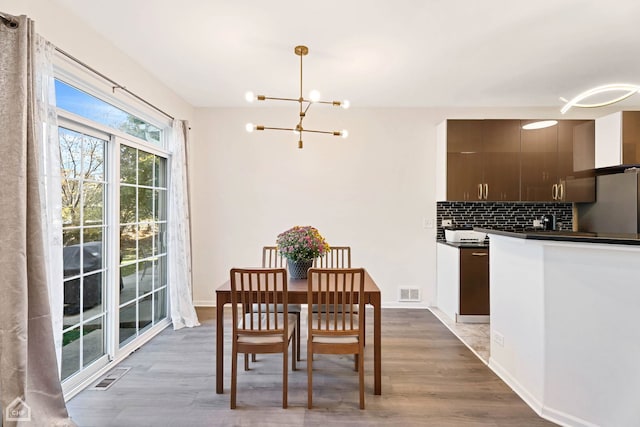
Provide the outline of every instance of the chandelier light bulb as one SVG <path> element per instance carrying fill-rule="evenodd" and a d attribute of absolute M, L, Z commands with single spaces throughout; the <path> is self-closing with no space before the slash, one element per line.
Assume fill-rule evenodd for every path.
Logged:
<path fill-rule="evenodd" d="M 348 130 L 344 129 L 340 132 L 340 133 L 343 139 L 346 139 L 348 136 L 349 135 Z"/>
<path fill-rule="evenodd" d="M 317 102 L 320 100 L 321 96 L 320 92 L 317 90 L 313 90 L 309 93 L 309 97 L 312 103 L 313 102 Z"/>
<path fill-rule="evenodd" d="M 341 104 L 342 108 L 344 109 L 348 109 L 350 106 L 350 101 L 348 100 L 343 100 Z"/>
<path fill-rule="evenodd" d="M 255 129 L 256 131 L 256 126 L 252 123 L 247 123 L 245 127 L 246 131 L 250 133 L 252 133 Z"/>
<path fill-rule="evenodd" d="M 245 94 L 245 98 L 247 102 L 252 103 L 256 100 L 256 98 L 255 94 L 251 91 L 247 91 Z"/>

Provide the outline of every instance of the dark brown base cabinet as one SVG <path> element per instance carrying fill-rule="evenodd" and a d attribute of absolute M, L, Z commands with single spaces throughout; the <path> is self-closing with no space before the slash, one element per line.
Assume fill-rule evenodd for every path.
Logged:
<path fill-rule="evenodd" d="M 439 240 L 436 253 L 437 261 L 436 305 L 448 318 L 456 322 L 467 323 L 488 323 L 490 319 L 489 286 L 489 248 L 483 245 L 469 246 L 446 243 Z"/>
<path fill-rule="evenodd" d="M 469 315 L 490 315 L 489 290 L 489 249 L 479 248 L 460 248 L 460 281 L 459 285 L 460 289 L 459 314 L 464 316 Z"/>

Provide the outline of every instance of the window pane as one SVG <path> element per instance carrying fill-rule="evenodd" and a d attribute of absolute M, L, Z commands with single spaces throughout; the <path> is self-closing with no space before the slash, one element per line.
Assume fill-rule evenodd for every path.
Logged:
<path fill-rule="evenodd" d="M 63 333 L 62 362 L 62 379 L 66 379 L 80 369 L 80 328 L 78 327 Z"/>
<path fill-rule="evenodd" d="M 154 219 L 157 221 L 166 221 L 167 207 L 166 201 L 167 199 L 167 190 L 163 189 L 154 191 Z"/>
<path fill-rule="evenodd" d="M 63 282 L 64 290 L 64 305 L 63 312 L 64 316 L 71 315 L 77 315 L 80 311 L 80 278 L 74 278 L 76 279 L 66 280 Z"/>
<path fill-rule="evenodd" d="M 95 183 L 85 182 L 83 186 L 84 220 L 84 225 L 98 225 L 103 224 L 104 192 L 104 185 L 100 183 Z"/>
<path fill-rule="evenodd" d="M 55 81 L 56 101 L 57 107 L 71 112 L 94 121 L 111 127 L 158 145 L 161 143 L 161 138 L 162 132 L 159 128 L 148 123 L 106 102 L 58 80 Z"/>
<path fill-rule="evenodd" d="M 153 260 L 148 260 L 139 263 L 139 292 L 139 296 L 149 293 L 152 289 L 153 276 L 152 274 L 153 264 Z"/>
<path fill-rule="evenodd" d="M 122 282 L 122 289 L 120 292 L 120 305 L 133 301 L 137 295 L 137 264 L 132 264 L 130 265 L 120 267 L 120 275 Z"/>
<path fill-rule="evenodd" d="M 142 222 L 145 221 L 149 221 L 153 220 L 153 190 L 145 188 L 138 188 L 138 221 Z"/>
<path fill-rule="evenodd" d="M 93 235 L 100 240 L 102 228 L 91 230 L 85 229 L 85 242 L 82 246 L 78 245 L 76 250 L 83 249 L 81 254 L 83 259 L 82 264 L 83 268 L 82 271 L 84 274 L 98 270 L 104 269 L 103 258 L 103 246 L 102 241 L 98 240 L 94 241 L 87 241 L 89 236 Z M 69 250 L 74 247 L 68 247 L 63 250 Z"/>
<path fill-rule="evenodd" d="M 154 159 L 154 155 L 143 151 L 139 151 L 138 164 L 138 184 L 145 186 L 153 186 Z"/>
<path fill-rule="evenodd" d="M 137 229 L 137 225 L 128 225 L 120 227 L 120 257 L 121 263 L 129 263 L 135 261 L 137 258 L 137 248 L 136 243 Z"/>
<path fill-rule="evenodd" d="M 137 304 L 133 303 L 120 308 L 120 320 L 119 335 L 119 339 L 120 345 L 126 341 L 130 338 L 136 335 L 136 305 Z"/>
<path fill-rule="evenodd" d="M 104 181 L 104 169 L 105 147 L 105 141 L 97 138 L 91 137 L 85 135 L 82 150 L 82 159 L 83 161 L 82 168 L 84 179 L 96 181 Z"/>
<path fill-rule="evenodd" d="M 148 223 L 144 223 L 139 226 L 140 229 L 138 245 L 139 249 L 139 254 L 138 258 L 142 259 L 150 257 L 153 255 L 152 246 L 153 248 L 153 237 L 155 228 L 154 224 Z"/>
<path fill-rule="evenodd" d="M 166 289 L 163 289 L 154 293 L 154 324 L 158 323 L 161 320 L 167 317 L 167 311 L 166 306 L 167 308 L 166 295 Z"/>
<path fill-rule="evenodd" d="M 59 130 L 60 155 L 61 165 L 61 174 L 63 179 L 68 179 L 79 178 L 81 175 L 81 164 L 82 134 L 60 127 Z"/>
<path fill-rule="evenodd" d="M 120 169 L 120 183 L 136 184 L 137 180 L 137 174 L 136 176 L 137 166 L 137 149 L 125 146 L 121 146 Z"/>
<path fill-rule="evenodd" d="M 141 330 L 148 326 L 152 325 L 152 295 L 150 295 L 140 300 L 139 307 L 139 325 L 138 323 L 139 330 Z"/>
<path fill-rule="evenodd" d="M 120 222 L 125 224 L 130 223 L 136 222 L 136 211 L 137 205 L 136 192 L 136 188 L 131 186 L 120 186 Z"/>
<path fill-rule="evenodd" d="M 88 322 L 83 325 L 83 367 L 87 366 L 105 354 L 104 341 L 103 316 Z"/>
<path fill-rule="evenodd" d="M 167 160 L 164 158 L 156 156 L 154 166 L 155 164 L 155 171 L 154 178 L 155 176 L 154 186 L 159 187 L 166 188 L 167 184 L 166 182 L 167 168 L 166 166 Z"/>
<path fill-rule="evenodd" d="M 81 280 L 83 285 L 83 311 L 99 306 L 101 307 L 102 301 L 103 275 L 101 271 L 90 275 L 83 276 Z"/>
<path fill-rule="evenodd" d="M 154 281 L 154 285 L 155 289 L 162 287 L 167 285 L 167 269 L 166 256 L 160 256 L 154 263 L 154 275 L 155 273 Z"/>
<path fill-rule="evenodd" d="M 80 209 L 79 205 L 80 195 L 80 181 L 73 179 L 66 179 L 62 177 L 61 182 L 62 186 L 61 190 L 62 202 L 61 206 L 63 226 L 75 226 L 80 225 Z"/>
<path fill-rule="evenodd" d="M 160 230 L 157 242 L 156 241 L 157 246 L 157 250 L 158 254 L 162 254 L 166 253 L 167 249 L 166 246 L 167 232 L 167 224 L 165 223 L 161 223 L 159 224 Z"/>

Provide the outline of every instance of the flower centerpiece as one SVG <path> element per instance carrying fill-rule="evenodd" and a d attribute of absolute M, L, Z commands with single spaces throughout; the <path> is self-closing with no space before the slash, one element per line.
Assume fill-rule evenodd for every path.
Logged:
<path fill-rule="evenodd" d="M 313 264 L 314 259 L 328 252 L 331 249 L 325 240 L 316 228 L 309 226 L 295 226 L 277 235 L 276 243 L 280 254 L 288 260 L 289 274 L 293 279 L 302 279 L 307 277 L 307 271 Z"/>

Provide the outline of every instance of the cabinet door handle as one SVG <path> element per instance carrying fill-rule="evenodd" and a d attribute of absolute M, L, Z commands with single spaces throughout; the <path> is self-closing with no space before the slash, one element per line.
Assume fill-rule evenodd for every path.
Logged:
<path fill-rule="evenodd" d="M 558 189 L 559 187 L 559 191 L 558 200 L 564 200 L 564 184 L 559 184 Z"/>
<path fill-rule="evenodd" d="M 483 196 L 482 184 L 478 184 L 478 199 L 481 200 L 482 200 Z"/>
<path fill-rule="evenodd" d="M 553 200 L 557 200 L 558 198 L 558 186 L 557 184 L 553 184 L 552 187 L 552 198 Z"/>
<path fill-rule="evenodd" d="M 472 252 L 472 256 L 487 256 L 488 254 L 489 253 L 483 252 Z"/>
<path fill-rule="evenodd" d="M 484 199 L 487 200 L 488 196 L 489 189 L 488 184 L 485 183 L 484 186 Z"/>

